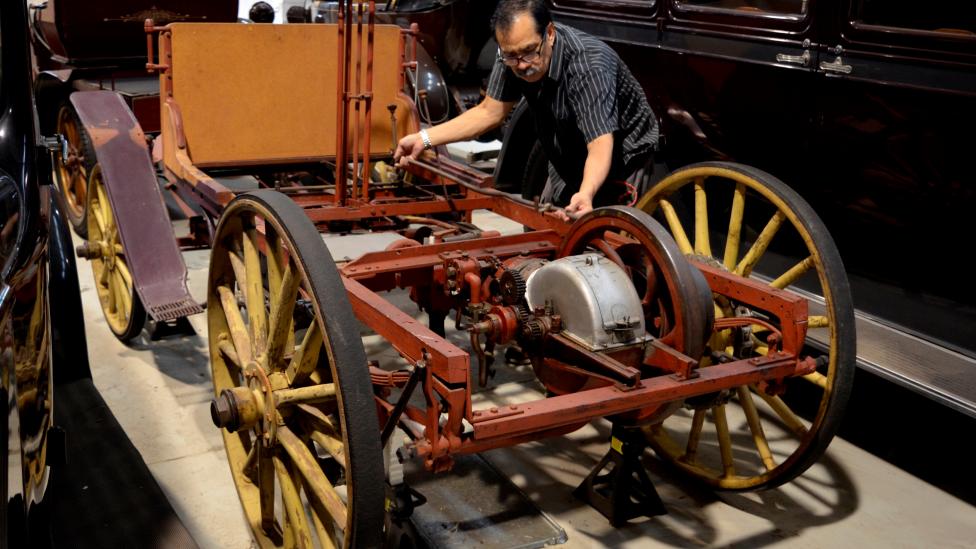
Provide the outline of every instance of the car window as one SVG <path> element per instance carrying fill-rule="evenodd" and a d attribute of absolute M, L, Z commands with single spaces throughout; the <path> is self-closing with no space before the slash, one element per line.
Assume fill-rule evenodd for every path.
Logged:
<path fill-rule="evenodd" d="M 760 14 L 782 14 L 801 15 L 806 14 L 808 0 L 679 0 L 678 5 L 685 7 L 692 7 L 697 8 Z"/>
<path fill-rule="evenodd" d="M 970 1 L 949 0 L 931 1 L 924 3 L 924 8 L 914 0 L 858 0 L 856 5 L 855 20 L 864 25 L 910 29 L 955 36 L 976 38 L 976 8 Z"/>

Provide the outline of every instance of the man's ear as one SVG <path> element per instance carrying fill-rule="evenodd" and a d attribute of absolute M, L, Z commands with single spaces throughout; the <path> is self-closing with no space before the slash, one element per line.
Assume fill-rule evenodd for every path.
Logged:
<path fill-rule="evenodd" d="M 546 38 L 551 44 L 554 39 L 555 34 L 555 30 L 554 23 L 550 22 L 547 26 L 546 33 Z"/>

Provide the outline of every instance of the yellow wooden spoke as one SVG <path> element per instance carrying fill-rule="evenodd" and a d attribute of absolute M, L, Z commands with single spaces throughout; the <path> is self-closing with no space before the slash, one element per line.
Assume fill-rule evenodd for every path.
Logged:
<path fill-rule="evenodd" d="M 307 415 L 306 423 L 310 425 L 311 438 L 325 450 L 344 468 L 346 467 L 344 449 L 344 445 L 342 439 L 342 435 L 325 413 L 313 406 L 306 404 L 301 404 L 296 407 Z"/>
<path fill-rule="evenodd" d="M 275 403 L 280 406 L 303 404 L 311 404 L 325 402 L 330 402 L 336 400 L 337 386 L 333 383 L 326 383 L 291 389 L 282 389 L 274 392 Z"/>
<path fill-rule="evenodd" d="M 806 380 L 813 383 L 821 388 L 826 390 L 828 386 L 828 378 L 821 373 L 817 372 L 812 372 L 801 377 Z"/>
<path fill-rule="evenodd" d="M 106 231 L 107 233 L 106 223 L 100 208 L 100 205 L 96 203 L 96 207 L 91 209 L 91 212 L 102 235 L 104 238 Z"/>
<path fill-rule="evenodd" d="M 684 453 L 680 459 L 681 461 L 690 462 L 694 462 L 696 458 L 698 447 L 706 413 L 704 409 L 696 409 L 693 416 L 692 426 Z"/>
<path fill-rule="evenodd" d="M 118 257 L 116 257 L 115 264 L 116 269 L 123 280 L 127 288 L 133 288 L 132 276 L 126 264 Z"/>
<path fill-rule="evenodd" d="M 782 289 L 792 284 L 811 268 L 816 264 L 812 256 L 808 256 L 803 260 L 796 264 L 770 284 L 774 288 Z"/>
<path fill-rule="evenodd" d="M 683 254 L 693 254 L 693 248 L 672 205 L 669 201 L 661 199 L 659 206 L 664 213 L 667 222 L 678 246 L 680 250 Z"/>
<path fill-rule="evenodd" d="M 246 228 L 243 240 L 244 261 L 246 276 L 245 292 L 248 320 L 248 328 L 253 344 L 253 350 L 256 357 L 266 352 L 268 335 L 264 291 L 262 283 L 261 268 L 257 243 L 257 233 L 253 226 Z"/>
<path fill-rule="evenodd" d="M 320 546 L 324 549 L 335 549 L 334 538 L 335 532 L 330 520 L 327 526 L 321 519 L 322 513 L 319 512 L 320 507 L 314 506 L 313 504 L 311 513 L 316 533 Z"/>
<path fill-rule="evenodd" d="M 269 285 L 269 289 L 280 288 L 283 276 L 283 270 L 287 260 L 282 239 L 274 231 L 270 231 L 266 236 L 267 246 L 268 251 L 267 258 L 267 266 Z M 289 317 L 289 325 L 285 332 L 286 336 L 284 345 L 284 349 L 290 352 L 295 347 L 294 321 L 294 317 Z M 275 310 L 276 302 L 272 302 L 270 313 L 273 317 Z M 272 326 L 271 331 L 275 330 Z"/>
<path fill-rule="evenodd" d="M 697 178 L 694 184 L 695 196 L 695 241 L 694 248 L 695 252 L 710 258 L 712 254 L 710 244 L 708 217 L 707 198 L 706 192 L 704 186 L 704 178 Z"/>
<path fill-rule="evenodd" d="M 723 263 L 727 269 L 732 269 L 736 263 L 738 256 L 745 202 L 745 194 L 746 190 L 745 185 L 741 183 L 737 183 L 734 193 L 725 249 Z"/>
<path fill-rule="evenodd" d="M 244 475 L 251 479 L 252 483 L 256 483 L 257 479 L 256 475 L 257 469 L 257 456 L 259 443 L 256 439 L 254 443 L 250 448 L 241 469 Z"/>
<path fill-rule="evenodd" d="M 230 339 L 230 335 L 226 333 L 222 333 L 218 338 L 218 348 L 221 352 L 233 365 L 239 369 L 244 368 Z"/>
<path fill-rule="evenodd" d="M 103 264 L 102 276 L 100 277 L 105 280 L 102 286 L 107 290 L 108 298 L 109 312 L 112 314 L 116 314 L 120 305 L 118 301 L 118 294 L 115 288 L 114 280 L 110 269 Z"/>
<path fill-rule="evenodd" d="M 286 546 L 295 546 L 303 548 L 309 548 L 313 547 L 310 530 L 306 518 L 305 510 L 291 472 L 282 460 L 276 456 L 273 460 L 276 473 L 289 528 L 285 529 L 292 533 L 294 545 L 286 544 Z"/>
<path fill-rule="evenodd" d="M 780 397 L 768 395 L 763 392 L 753 388 L 753 391 L 761 397 L 776 413 L 793 433 L 800 437 L 805 436 L 808 430 L 803 423 L 782 400 Z"/>
<path fill-rule="evenodd" d="M 237 301 L 236 296 L 226 285 L 222 285 L 217 288 L 221 304 L 235 349 L 242 365 L 245 365 L 253 360 L 252 351 L 246 328 L 243 321 Z"/>
<path fill-rule="evenodd" d="M 266 258 L 266 266 L 268 277 L 268 286 L 270 291 L 280 287 L 282 283 L 284 263 L 282 260 L 281 247 L 281 241 L 277 234 L 272 230 L 265 236 L 267 252 L 265 256 Z M 271 312 L 273 316 L 275 304 L 272 300 L 271 307 Z"/>
<path fill-rule="evenodd" d="M 100 175 L 98 181 L 95 186 L 98 199 L 98 204 L 101 210 L 104 222 L 104 232 L 113 232 L 115 227 L 110 205 L 103 184 L 101 184 Z"/>
<path fill-rule="evenodd" d="M 744 386 L 737 387 L 738 398 L 741 406 L 746 416 L 748 424 L 752 433 L 753 439 L 762 461 L 767 471 L 774 469 L 776 465 L 766 439 L 759 416 L 758 412 L 753 401 L 750 390 Z"/>
<path fill-rule="evenodd" d="M 281 358 L 288 341 L 288 335 L 293 325 L 293 314 L 301 278 L 295 275 L 293 265 L 290 263 L 285 267 L 279 287 L 272 286 L 271 314 L 269 323 L 270 331 L 267 354 L 269 367 L 273 371 L 285 369 L 281 363 Z"/>
<path fill-rule="evenodd" d="M 815 315 L 813 316 L 809 316 L 807 322 L 808 328 L 825 328 L 830 327 L 829 317 L 824 316 L 819 316 Z"/>
<path fill-rule="evenodd" d="M 246 287 L 247 281 L 247 275 L 245 271 L 243 259 L 238 253 L 228 250 L 228 258 L 232 268 L 238 287 L 242 289 Z"/>
<path fill-rule="evenodd" d="M 735 469 L 733 460 L 732 447 L 724 404 L 712 408 L 716 429 L 717 438 L 720 448 L 721 458 L 723 466 L 723 474 L 724 478 L 733 478 L 735 475 Z"/>
<path fill-rule="evenodd" d="M 126 282 L 118 269 L 112 270 L 112 277 L 114 281 L 114 285 L 118 293 L 118 297 L 120 305 L 125 317 L 128 317 L 128 313 L 131 309 L 132 305 L 131 301 L 130 288 L 126 283 Z"/>
<path fill-rule="evenodd" d="M 303 382 L 317 366 L 319 354 L 322 344 L 322 335 L 317 322 L 313 322 L 305 332 L 301 346 L 297 349 L 286 371 L 286 376 L 290 385 L 294 386 Z"/>
<path fill-rule="evenodd" d="M 319 467 L 316 459 L 300 439 L 292 433 L 288 427 L 282 426 L 277 430 L 278 441 L 285 450 L 296 467 L 306 481 L 306 494 L 309 500 L 315 500 L 323 506 L 332 520 L 341 525 L 345 525 L 347 521 L 347 509 L 329 480 Z"/>
<path fill-rule="evenodd" d="M 778 210 L 771 218 L 750 249 L 736 267 L 734 273 L 743 276 L 749 276 L 755 266 L 762 257 L 785 218 L 785 214 Z"/>
<path fill-rule="evenodd" d="M 276 519 L 274 511 L 275 485 L 275 470 L 273 462 L 273 451 L 264 445 L 259 443 L 257 454 L 258 480 L 258 492 L 261 515 L 261 526 L 267 532 L 273 531 L 276 527 Z"/>

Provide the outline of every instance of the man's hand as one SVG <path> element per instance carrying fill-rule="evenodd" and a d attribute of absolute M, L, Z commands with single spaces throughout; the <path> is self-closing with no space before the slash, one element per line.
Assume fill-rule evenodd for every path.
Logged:
<path fill-rule="evenodd" d="M 424 144 L 419 133 L 413 133 L 402 138 L 398 143 L 397 148 L 394 154 L 394 159 L 397 167 L 402 168 L 407 165 L 408 159 L 415 160 L 424 151 Z"/>
<path fill-rule="evenodd" d="M 575 219 L 589 212 L 593 209 L 592 200 L 592 196 L 582 191 L 576 193 L 571 197 L 569 205 L 565 209 L 566 214 L 571 218 Z"/>

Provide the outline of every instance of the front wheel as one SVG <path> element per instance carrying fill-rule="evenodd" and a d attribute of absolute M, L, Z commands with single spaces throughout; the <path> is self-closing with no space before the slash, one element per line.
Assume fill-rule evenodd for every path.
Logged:
<path fill-rule="evenodd" d="M 209 347 L 215 395 L 211 410 L 214 422 L 222 431 L 233 479 L 253 534 L 260 547 L 312 547 L 315 542 L 324 547 L 378 547 L 383 536 L 385 485 L 377 414 L 359 329 L 337 269 L 317 230 L 298 205 L 275 191 L 258 191 L 236 197 L 222 216 L 214 237 L 208 284 Z"/>

